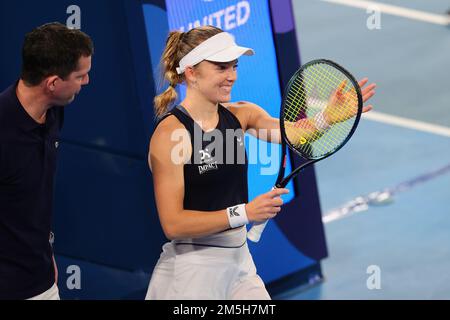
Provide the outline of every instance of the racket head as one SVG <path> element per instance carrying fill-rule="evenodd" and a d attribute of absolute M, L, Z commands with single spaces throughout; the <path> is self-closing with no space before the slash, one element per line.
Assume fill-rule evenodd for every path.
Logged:
<path fill-rule="evenodd" d="M 354 133 L 361 117 L 363 105 L 362 94 L 358 83 L 351 73 L 335 62 L 325 59 L 317 59 L 309 62 L 302 66 L 291 78 L 285 90 L 280 113 L 280 125 L 282 140 L 296 153 L 310 162 L 315 162 L 333 154 L 344 146 Z M 292 130 L 292 123 L 306 119 L 313 119 L 319 113 L 324 111 L 330 104 L 330 100 L 334 98 L 338 89 L 346 95 L 346 103 L 336 104 L 336 108 L 327 110 L 334 116 L 344 111 L 348 119 L 331 125 L 322 136 L 317 136 L 315 140 L 304 142 L 294 135 L 296 130 Z M 286 133 L 286 125 L 290 125 L 290 134 Z M 301 143 L 294 143 L 292 139 L 299 139 Z"/>

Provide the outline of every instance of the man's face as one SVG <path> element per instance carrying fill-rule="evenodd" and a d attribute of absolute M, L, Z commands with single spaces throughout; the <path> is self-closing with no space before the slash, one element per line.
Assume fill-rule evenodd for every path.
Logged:
<path fill-rule="evenodd" d="M 78 62 L 78 68 L 73 72 L 64 80 L 59 78 L 55 82 L 55 89 L 52 93 L 54 102 L 53 100 L 54 105 L 63 106 L 69 104 L 74 100 L 76 95 L 81 91 L 82 86 L 89 84 L 89 72 L 91 68 L 91 56 L 87 57 L 82 56 Z"/>

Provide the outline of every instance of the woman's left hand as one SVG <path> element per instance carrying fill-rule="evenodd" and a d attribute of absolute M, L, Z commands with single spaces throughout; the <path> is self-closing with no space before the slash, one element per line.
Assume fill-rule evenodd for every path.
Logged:
<path fill-rule="evenodd" d="M 324 111 L 324 115 L 325 119 L 329 125 L 336 123 L 342 122 L 356 115 L 357 109 L 357 101 L 355 92 L 352 90 L 344 91 L 348 81 L 343 81 L 335 92 L 330 97 L 328 105 Z M 370 98 L 374 96 L 376 84 L 372 83 L 367 86 L 368 78 L 364 78 L 357 83 L 360 87 L 363 101 L 363 103 L 367 102 Z M 372 110 L 373 106 L 371 104 L 363 106 L 362 112 L 364 113 Z M 341 112 L 334 112 L 337 108 Z"/>

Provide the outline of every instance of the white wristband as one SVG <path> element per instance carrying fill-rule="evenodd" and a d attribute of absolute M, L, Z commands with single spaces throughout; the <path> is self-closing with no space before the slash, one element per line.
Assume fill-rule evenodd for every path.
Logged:
<path fill-rule="evenodd" d="M 331 127 L 325 119 L 323 112 L 318 112 L 314 117 L 314 124 L 318 130 L 325 130 Z"/>
<path fill-rule="evenodd" d="M 246 212 L 245 207 L 245 203 L 234 206 L 226 208 L 227 215 L 231 228 L 236 228 L 245 225 L 249 223 Z"/>

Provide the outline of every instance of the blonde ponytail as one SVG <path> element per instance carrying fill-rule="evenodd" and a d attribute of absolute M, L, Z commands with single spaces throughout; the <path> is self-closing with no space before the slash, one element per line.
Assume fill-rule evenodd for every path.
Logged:
<path fill-rule="evenodd" d="M 178 49 L 180 45 L 181 40 L 184 33 L 177 31 L 170 32 L 166 42 L 166 46 L 161 59 L 161 65 L 163 69 L 163 78 L 169 82 L 169 87 L 162 93 L 158 95 L 154 98 L 154 103 L 156 116 L 158 117 L 162 115 L 167 111 L 169 106 L 177 99 L 177 93 L 175 89 L 176 85 L 182 82 L 182 78 L 176 73 L 176 68 L 180 60 L 177 57 Z"/>
<path fill-rule="evenodd" d="M 166 113 L 170 104 L 174 102 L 177 98 L 177 93 L 174 87 L 173 86 L 169 86 L 164 92 L 158 95 L 154 98 L 154 102 L 155 112 L 156 116 L 159 117 Z"/>

